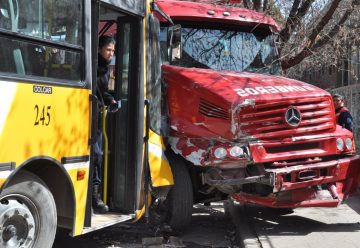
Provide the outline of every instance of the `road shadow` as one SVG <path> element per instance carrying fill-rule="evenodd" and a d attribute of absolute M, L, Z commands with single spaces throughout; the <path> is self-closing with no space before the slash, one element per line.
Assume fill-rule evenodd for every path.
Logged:
<path fill-rule="evenodd" d="M 358 214 L 360 215 L 360 188 L 358 188 L 356 193 L 352 196 L 347 198 L 345 202 L 352 210 L 353 210 Z"/>
<path fill-rule="evenodd" d="M 259 235 L 263 234 L 269 236 L 295 236 L 299 235 L 304 236 L 316 232 L 358 232 L 360 229 L 360 224 L 356 219 L 352 222 L 341 221 L 340 215 L 336 213 L 336 209 L 316 208 L 297 210 L 294 211 L 289 209 L 285 210 L 260 207 L 256 206 L 248 205 L 244 206 L 247 218 L 252 227 Z"/>

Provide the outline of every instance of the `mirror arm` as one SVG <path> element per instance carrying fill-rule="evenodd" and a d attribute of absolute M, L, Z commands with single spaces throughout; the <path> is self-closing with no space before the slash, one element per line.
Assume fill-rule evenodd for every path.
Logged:
<path fill-rule="evenodd" d="M 161 16 L 167 20 L 171 25 L 174 25 L 174 23 L 171 18 L 156 5 L 156 3 L 152 2 L 151 5 L 151 10 L 154 11 L 158 12 Z"/>

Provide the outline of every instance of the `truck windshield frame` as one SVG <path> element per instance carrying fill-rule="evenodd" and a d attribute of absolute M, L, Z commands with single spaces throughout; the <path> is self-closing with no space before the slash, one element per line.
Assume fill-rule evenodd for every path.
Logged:
<path fill-rule="evenodd" d="M 180 58 L 176 58 L 173 53 L 171 64 L 174 65 L 189 68 L 202 68 L 223 71 L 247 72 L 276 75 L 280 75 L 280 63 L 275 46 L 274 37 L 270 32 L 249 32 L 254 30 L 232 29 L 224 29 L 217 27 L 208 27 L 186 26 L 182 25 L 181 38 L 182 46 Z M 161 41 L 164 43 L 168 28 L 163 26 L 161 29 Z"/>

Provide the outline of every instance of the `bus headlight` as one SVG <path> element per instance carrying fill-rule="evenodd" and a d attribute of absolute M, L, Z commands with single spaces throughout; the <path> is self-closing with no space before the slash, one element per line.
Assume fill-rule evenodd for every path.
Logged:
<path fill-rule="evenodd" d="M 345 145 L 348 150 L 351 150 L 353 147 L 353 143 L 351 138 L 346 138 L 345 141 Z"/>
<path fill-rule="evenodd" d="M 242 148 L 238 146 L 233 146 L 232 149 L 231 147 L 229 151 L 230 155 L 230 156 L 234 157 L 238 157 L 243 156 L 244 152 Z"/>
<path fill-rule="evenodd" d="M 217 147 L 219 148 L 216 148 L 214 152 L 214 156 L 218 159 L 222 159 L 222 158 L 226 157 L 227 153 L 227 150 L 226 149 L 222 147 Z"/>
<path fill-rule="evenodd" d="M 344 149 L 344 142 L 342 138 L 337 138 L 336 141 L 336 146 L 339 151 L 343 151 Z"/>

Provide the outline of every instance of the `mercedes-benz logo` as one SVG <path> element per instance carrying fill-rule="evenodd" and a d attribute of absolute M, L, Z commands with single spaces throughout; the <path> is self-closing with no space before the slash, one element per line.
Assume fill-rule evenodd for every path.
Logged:
<path fill-rule="evenodd" d="M 292 127 L 298 127 L 301 121 L 301 114 L 299 110 L 295 107 L 289 107 L 285 113 L 285 122 Z"/>

